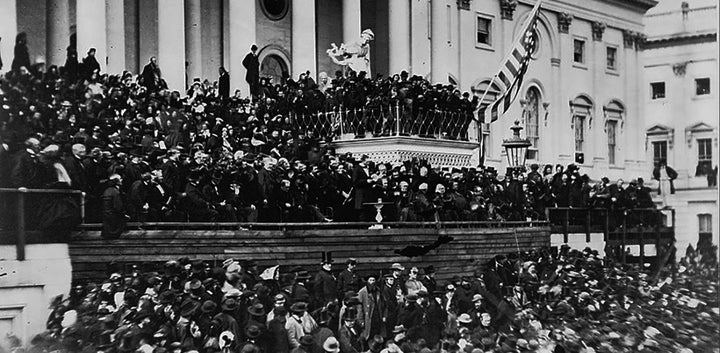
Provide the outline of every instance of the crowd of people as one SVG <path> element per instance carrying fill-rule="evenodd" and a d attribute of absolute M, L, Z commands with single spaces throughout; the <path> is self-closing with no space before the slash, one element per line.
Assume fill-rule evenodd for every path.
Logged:
<path fill-rule="evenodd" d="M 159 265 L 145 264 L 122 267 L 110 263 L 107 278 L 95 283 L 76 284 L 67 298 L 58 297 L 52 305 L 46 332 L 33 339 L 26 353 L 63 352 L 179 352 L 343 352 L 424 352 L 712 352 L 717 346 L 719 313 L 717 291 L 717 258 L 701 257 L 690 248 L 675 272 L 663 271 L 649 273 L 602 258 L 589 249 L 578 251 L 565 246 L 497 256 L 471 276 L 436 280 L 434 266 L 406 268 L 397 262 L 382 273 L 369 273 L 353 258 L 346 259 L 343 270 L 335 271 L 332 259 L 325 259 L 313 273 L 301 267 L 277 266 L 260 271 L 253 260 L 238 261 L 230 258 L 217 264 L 185 258 Z"/>
<path fill-rule="evenodd" d="M 296 81 L 288 78 L 277 85 L 261 77 L 254 97 L 245 99 L 238 90 L 231 96 L 229 90 L 229 73 L 221 68 L 217 82 L 195 80 L 187 92 L 168 91 L 154 57 L 139 74 L 101 74 L 92 48 L 80 63 L 70 47 L 67 64 L 61 68 L 13 62 L 13 69 L 0 80 L 3 101 L 0 134 L 0 163 L 10 167 L 0 170 L 0 187 L 69 188 L 85 192 L 86 222 L 105 222 L 105 236 L 118 236 L 127 221 L 186 221 L 269 222 L 374 220 L 375 211 L 368 203 L 379 201 L 395 205 L 382 209 L 386 221 L 524 220 L 545 218 L 545 206 L 598 207 L 618 209 L 653 206 L 650 192 L 641 179 L 611 184 L 606 177 L 595 183 L 576 166 L 545 166 L 531 165 L 528 171 L 508 170 L 501 179 L 493 168 L 461 168 L 446 170 L 422 160 L 410 160 L 399 163 L 374 163 L 365 156 L 334 153 L 332 134 L 321 136 L 293 126 L 291 113 L 313 112 L 340 105 L 351 108 L 368 107 L 391 99 L 414 109 L 472 110 L 476 103 L 451 86 L 433 86 L 422 78 L 404 73 L 388 78 L 370 78 L 351 72 L 346 77 L 340 72 L 331 80 L 323 74 L 317 84 L 306 72 Z"/>

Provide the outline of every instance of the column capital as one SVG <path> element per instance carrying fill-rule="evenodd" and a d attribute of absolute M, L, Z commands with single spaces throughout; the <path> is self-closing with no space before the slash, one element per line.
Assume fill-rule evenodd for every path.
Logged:
<path fill-rule="evenodd" d="M 517 0 L 499 0 L 500 4 L 501 12 L 501 16 L 503 20 L 513 20 L 515 10 L 516 10 L 518 2 Z"/>
<path fill-rule="evenodd" d="M 470 5 L 471 7 L 472 0 L 456 0 L 456 2 L 458 9 L 463 10 L 470 10 Z"/>
<path fill-rule="evenodd" d="M 607 26 L 604 22 L 598 21 L 593 21 L 591 25 L 592 25 L 592 32 L 593 40 L 596 41 L 602 41 L 602 38 L 605 30 Z"/>
<path fill-rule="evenodd" d="M 632 48 L 634 45 L 635 36 L 635 32 L 631 30 L 625 29 L 622 30 L 623 35 L 623 39 L 624 45 L 627 48 Z"/>
<path fill-rule="evenodd" d="M 558 32 L 567 34 L 569 31 L 570 26 L 574 18 L 574 15 L 570 13 L 566 12 L 561 12 L 557 14 L 558 28 Z"/>

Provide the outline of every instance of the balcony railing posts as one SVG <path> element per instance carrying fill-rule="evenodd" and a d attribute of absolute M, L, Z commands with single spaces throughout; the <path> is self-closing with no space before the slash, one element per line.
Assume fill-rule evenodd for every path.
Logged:
<path fill-rule="evenodd" d="M 17 227 L 16 250 L 16 256 L 18 261 L 25 261 L 26 230 L 25 217 L 25 198 L 26 190 L 22 187 L 17 194 L 17 220 L 18 224 Z"/>
<path fill-rule="evenodd" d="M 622 245 L 621 254 L 621 258 L 622 264 L 626 264 L 626 249 L 627 225 L 627 221 L 626 223 L 627 215 L 627 211 L 623 212 L 622 234 L 621 245 Z"/>
<path fill-rule="evenodd" d="M 344 134 L 344 126 L 343 112 L 343 108 L 342 104 L 341 104 L 338 109 L 340 132 L 340 134 L 341 138 Z"/>
<path fill-rule="evenodd" d="M 401 120 L 400 111 L 400 106 L 399 102 L 400 101 L 396 102 L 395 109 L 396 114 L 395 119 L 396 131 L 395 136 L 400 136 L 401 123 L 400 118 Z"/>

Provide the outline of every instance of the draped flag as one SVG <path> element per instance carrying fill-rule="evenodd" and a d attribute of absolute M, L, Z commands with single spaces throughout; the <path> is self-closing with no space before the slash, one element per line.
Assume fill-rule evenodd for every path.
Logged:
<path fill-rule="evenodd" d="M 517 96 L 522 84 L 523 79 L 528 67 L 535 44 L 536 38 L 535 34 L 541 1 L 542 0 L 538 0 L 527 19 L 508 53 L 502 63 L 498 72 L 493 78 L 481 98 L 478 109 L 478 119 L 484 122 L 494 122 L 503 114 L 507 111 Z M 485 105 L 484 100 L 490 89 L 501 93 L 490 103 Z M 482 115 L 485 119 L 480 119 Z"/>

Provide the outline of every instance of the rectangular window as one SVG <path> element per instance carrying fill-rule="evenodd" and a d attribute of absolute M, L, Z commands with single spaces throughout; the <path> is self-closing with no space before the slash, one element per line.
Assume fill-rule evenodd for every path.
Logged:
<path fill-rule="evenodd" d="M 652 143 L 653 149 L 653 159 L 654 165 L 656 165 L 662 160 L 668 161 L 667 160 L 667 141 L 657 141 Z"/>
<path fill-rule="evenodd" d="M 700 172 L 695 174 L 699 175 L 706 175 L 712 168 L 712 147 L 711 139 L 698 139 L 698 163 L 697 170 Z"/>
<path fill-rule="evenodd" d="M 492 45 L 491 38 L 491 28 L 492 20 L 484 17 L 478 16 L 477 18 L 476 41 L 477 44 Z"/>
<path fill-rule="evenodd" d="M 699 237 L 698 240 L 698 250 L 709 250 L 712 245 L 712 214 L 698 214 Z"/>
<path fill-rule="evenodd" d="M 700 79 L 695 79 L 696 87 L 696 95 L 706 95 L 710 94 L 710 79 L 708 78 L 698 78 Z"/>
<path fill-rule="evenodd" d="M 617 70 L 616 64 L 617 48 L 613 47 L 607 47 L 606 50 L 606 68 L 609 70 Z"/>
<path fill-rule="evenodd" d="M 651 96 L 653 100 L 665 98 L 665 82 L 654 82 L 650 84 L 651 86 Z"/>
<path fill-rule="evenodd" d="M 608 149 L 608 163 L 611 165 L 615 165 L 616 141 L 616 135 L 617 121 L 613 120 L 608 120 L 607 125 Z"/>
<path fill-rule="evenodd" d="M 574 42 L 574 62 L 579 63 L 583 63 L 585 62 L 584 58 L 585 40 L 575 39 Z"/>
<path fill-rule="evenodd" d="M 584 123 L 585 117 L 576 115 L 574 118 L 575 145 L 575 152 L 583 152 L 584 134 Z"/>

